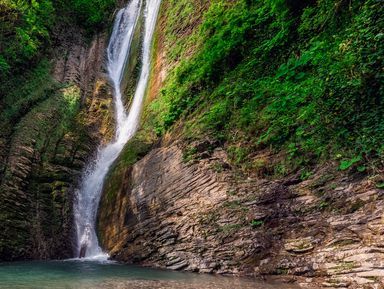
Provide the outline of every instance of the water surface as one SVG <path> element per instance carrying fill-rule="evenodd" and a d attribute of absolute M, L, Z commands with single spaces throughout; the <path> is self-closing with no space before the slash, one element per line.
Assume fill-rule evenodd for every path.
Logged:
<path fill-rule="evenodd" d="M 49 262 L 27 262 L 5 263 L 0 264 L 0 288 L 3 289 L 48 289 L 57 288 L 70 289 L 74 288 L 78 289 L 105 288 L 153 289 L 157 288 L 180 289 L 229 289 L 242 288 L 246 289 L 250 288 L 263 289 L 294 289 L 299 288 L 298 286 L 274 283 L 266 283 L 250 279 L 218 276 L 170 271 L 152 269 L 107 262 L 103 263 L 84 261 L 53 261 Z"/>

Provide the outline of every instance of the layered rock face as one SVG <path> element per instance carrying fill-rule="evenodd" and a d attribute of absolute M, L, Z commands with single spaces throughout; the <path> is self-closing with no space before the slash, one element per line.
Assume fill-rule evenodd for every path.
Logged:
<path fill-rule="evenodd" d="M 123 182 L 117 185 L 111 179 L 107 182 L 99 214 L 99 231 L 102 243 L 114 259 L 125 262 L 179 270 L 250 275 L 288 275 L 301 281 L 306 288 L 320 284 L 327 287 L 378 288 L 373 286 L 383 286 L 383 219 L 384 207 L 382 190 L 376 189 L 370 180 L 343 175 L 329 167 L 317 170 L 309 180 L 302 182 L 298 176 L 274 181 L 243 175 L 228 165 L 224 151 L 219 148 L 211 150 L 212 145 L 203 142 L 195 145 L 196 156 L 191 160 L 182 148 L 180 143 L 164 144 L 152 150 L 139 161 L 118 174 Z"/>
<path fill-rule="evenodd" d="M 3 161 L 0 188 L 0 260 L 65 258 L 72 257 L 72 239 L 73 235 L 72 216 L 73 192 L 82 169 L 102 137 L 107 136 L 114 128 L 109 126 L 111 106 L 111 95 L 102 72 L 102 67 L 105 55 L 106 34 L 96 35 L 88 46 L 80 31 L 74 28 L 58 27 L 54 39 L 53 72 L 54 80 L 48 77 L 47 89 L 29 93 L 40 93 L 39 101 L 35 103 L 13 124 L 9 134 L 1 135 L 6 149 L 1 151 Z"/>
<path fill-rule="evenodd" d="M 152 100 L 160 97 L 164 82 L 181 60 L 193 56 L 199 47 L 186 39 L 198 30 L 201 17 L 212 1 L 189 1 L 188 19 L 179 16 L 188 9 L 177 2 L 164 1 L 158 22 L 153 59 L 153 65 L 139 138 L 158 143 L 148 152 L 145 144 L 129 143 L 107 179 L 99 209 L 98 231 L 102 246 L 111 254 L 112 258 L 120 261 L 177 270 L 186 270 L 198 272 L 235 274 L 252 276 L 263 275 L 279 275 L 301 283 L 303 288 L 319 287 L 342 288 L 380 288 L 384 287 L 383 215 L 384 211 L 383 190 L 376 187 L 378 180 L 357 172 L 348 174 L 337 170 L 337 163 L 326 163 L 313 169 L 307 176 L 291 175 L 280 178 L 268 171 L 279 158 L 287 157 L 268 151 L 267 147 L 255 152 L 253 157 L 264 164 L 247 173 L 227 160 L 226 148 L 207 139 L 187 145 L 188 140 L 183 140 L 183 118 L 159 141 L 153 134 L 153 125 L 148 108 Z M 185 48 L 175 56 L 171 53 L 174 46 Z M 175 15 L 169 15 L 172 7 L 178 7 Z M 194 140 L 202 137 L 193 135 Z"/>

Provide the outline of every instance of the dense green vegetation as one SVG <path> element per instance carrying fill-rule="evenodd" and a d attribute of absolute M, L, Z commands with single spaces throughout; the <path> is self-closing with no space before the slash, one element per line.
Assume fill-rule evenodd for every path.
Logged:
<path fill-rule="evenodd" d="M 37 1 L 21 1 L 5 0 L 0 2 L 0 72 L 3 77 L 5 73 L 17 68 L 17 66 L 32 60 L 41 52 L 41 47 L 46 44 L 49 38 L 49 30 L 54 22 L 53 13 L 54 9 L 51 0 Z"/>
<path fill-rule="evenodd" d="M 353 166 L 362 170 L 366 169 L 364 162 L 377 166 L 384 155 L 384 85 L 384 46 L 384 6 L 381 1 L 372 0 L 358 1 L 336 0 L 300 1 L 282 0 L 264 1 L 248 0 L 232 1 L 216 0 L 210 5 L 198 32 L 190 36 L 188 41 L 177 43 L 170 56 L 176 59 L 189 48 L 183 47 L 192 44 L 200 46 L 193 57 L 184 59 L 167 79 L 161 96 L 150 106 L 157 135 L 162 135 L 181 119 L 187 122 L 184 132 L 188 138 L 196 138 L 207 134 L 223 142 L 235 162 L 242 163 L 254 152 L 265 148 L 286 152 L 285 160 L 293 165 L 292 169 L 312 164 L 321 159 L 337 159 L 341 162 L 340 169 L 347 169 Z M 170 34 L 181 20 L 174 18 L 175 27 L 168 27 Z M 189 1 L 177 1 L 175 7 L 185 4 Z"/>
<path fill-rule="evenodd" d="M 60 22 L 70 22 L 77 21 L 79 25 L 88 30 L 92 31 L 101 27 L 105 24 L 115 5 L 115 0 L 100 0 L 96 1 L 84 0 L 72 0 L 68 1 L 60 0 L 2 0 L 0 3 L 0 77 L 2 78 L 12 73 L 23 71 L 27 66 L 34 65 L 49 48 L 50 35 L 54 25 Z"/>
<path fill-rule="evenodd" d="M 102 27 L 104 25 L 108 24 L 109 16 L 113 10 L 115 6 L 115 0 L 71 0 L 69 7 L 74 13 L 78 22 L 84 27 L 89 30 Z"/>

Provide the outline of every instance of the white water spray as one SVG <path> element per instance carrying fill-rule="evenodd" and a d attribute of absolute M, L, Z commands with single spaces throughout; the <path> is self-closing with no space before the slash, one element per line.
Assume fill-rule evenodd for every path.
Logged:
<path fill-rule="evenodd" d="M 77 241 L 78 255 L 80 252 L 81 248 L 85 246 L 85 257 L 91 259 L 105 259 L 109 256 L 103 253 L 99 245 L 95 229 L 98 207 L 105 178 L 111 165 L 117 158 L 121 152 L 125 144 L 133 137 L 137 130 L 139 123 L 141 110 L 150 72 L 150 53 L 153 35 L 161 0 L 146 0 L 144 12 L 145 26 L 142 47 L 142 66 L 140 75 L 133 100 L 128 114 L 124 111 L 124 107 L 121 92 L 121 84 L 131 47 L 132 40 L 139 20 L 144 0 L 131 0 L 127 7 L 119 11 L 116 17 L 108 49 L 108 72 L 112 82 L 115 91 L 114 96 L 116 120 L 116 135 L 114 140 L 105 147 L 99 148 L 96 160 L 90 164 L 84 173 L 74 206 L 75 221 L 77 233 Z"/>

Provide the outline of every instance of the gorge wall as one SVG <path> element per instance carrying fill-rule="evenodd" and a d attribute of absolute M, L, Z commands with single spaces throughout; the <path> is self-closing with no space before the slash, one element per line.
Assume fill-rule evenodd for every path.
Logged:
<path fill-rule="evenodd" d="M 300 46 L 293 45 L 290 52 L 280 52 L 280 47 L 258 38 L 258 34 L 269 29 L 267 7 L 260 15 L 264 28 L 253 26 L 251 32 L 241 30 L 248 17 L 242 17 L 246 5 L 252 6 L 253 1 L 231 1 L 231 3 L 186 0 L 182 1 L 163 1 L 153 51 L 151 79 L 142 118 L 142 126 L 136 137 L 129 142 L 108 176 L 99 209 L 98 227 L 100 242 L 115 260 L 176 270 L 256 276 L 276 275 L 285 278 L 287 282 L 298 282 L 305 288 L 315 287 L 346 288 L 379 288 L 383 285 L 383 192 L 379 170 L 369 171 L 361 158 L 356 161 L 340 163 L 340 158 L 318 158 L 304 149 L 307 145 L 295 139 L 296 147 L 290 144 L 276 149 L 274 142 L 264 142 L 276 128 L 274 123 L 268 124 L 268 115 L 258 114 L 255 107 L 237 108 L 245 103 L 262 103 L 261 111 L 267 103 L 256 97 L 252 101 L 236 99 L 238 94 L 246 98 L 258 84 L 241 82 L 248 77 L 265 77 L 259 71 L 267 73 L 276 68 L 274 62 L 285 58 L 291 53 L 301 62 Z M 248 42 L 270 48 L 268 66 L 261 55 L 264 66 L 253 67 L 252 57 L 244 56 L 262 50 L 247 51 Z M 221 47 L 215 33 L 221 39 L 236 39 L 232 50 Z M 306 7 L 297 7 L 288 0 L 291 11 L 286 14 L 296 18 Z M 261 121 L 255 128 L 236 127 L 232 120 L 249 123 Z M 273 95 L 273 84 L 286 81 L 280 75 L 263 94 Z M 246 117 L 250 111 L 259 116 L 260 120 L 236 118 L 236 114 Z M 223 32 L 220 27 L 232 22 L 239 26 Z M 216 60 L 206 74 L 202 72 L 210 63 L 212 57 Z M 240 7 L 238 13 L 225 14 L 236 6 Z M 282 105 L 289 115 L 289 100 Z M 244 32 L 244 40 L 237 42 L 236 37 Z M 283 133 L 289 130 L 290 123 L 286 117 L 283 122 L 288 128 Z M 224 23 L 216 24 L 215 18 L 221 16 Z M 215 53 L 215 45 L 227 52 Z M 195 65 L 194 59 L 207 60 Z M 277 118 L 286 114 L 275 115 L 271 109 L 270 114 Z M 275 141 L 281 141 L 284 136 L 276 136 Z M 299 26 L 295 19 L 292 30 Z M 208 44 L 199 41 L 203 38 Z M 342 0 L 338 9 L 344 5 Z"/>
<path fill-rule="evenodd" d="M 107 177 L 98 213 L 98 232 L 101 245 L 115 259 L 124 262 L 177 270 L 255 276 L 275 275 L 308 288 L 318 286 L 340 288 L 380 288 L 384 286 L 383 215 L 384 96 L 383 52 L 384 5 L 376 0 L 351 1 L 343 0 L 306 1 L 277 0 L 271 1 L 235 0 L 167 0 L 162 3 L 152 51 L 152 69 L 139 132 L 126 146 Z M 72 208 L 75 188 L 83 168 L 98 146 L 113 137 L 112 96 L 103 68 L 107 41 L 105 22 L 111 17 L 116 2 L 106 1 L 44 1 L 47 6 L 32 5 L 30 1 L 14 12 L 16 5 L 5 6 L 5 21 L 0 23 L 0 47 L 8 47 L 7 53 L 0 52 L 0 260 L 72 258 L 73 217 Z M 31 8 L 39 17 L 53 14 L 53 6 L 48 10 L 49 2 L 64 14 L 54 25 L 45 26 L 32 21 L 24 10 Z M 141 62 L 129 63 L 124 82 L 127 107 L 135 86 Z M 18 37 L 19 23 L 31 41 L 21 47 Z M 44 44 L 52 48 L 24 60 L 35 46 L 41 48 Z M 140 54 L 140 47 L 133 44 L 132 58 Z M 136 45 L 141 37 L 140 26 L 134 36 Z M 94 9 L 94 4 L 102 5 L 107 9 Z M 37 34 L 29 25 L 39 28 Z M 74 15 L 80 23 L 72 23 Z"/>
<path fill-rule="evenodd" d="M 273 181 L 256 177 L 245 176 L 231 167 L 224 151 L 219 147 L 212 149 L 212 144 L 207 141 L 194 144 L 196 148 L 196 159 L 187 161 L 183 152 L 183 146 L 178 142 L 163 143 L 149 152 L 141 160 L 110 177 L 100 206 L 99 226 L 101 241 L 114 260 L 176 270 L 185 270 L 204 273 L 219 273 L 257 276 L 262 275 L 288 275 L 287 281 L 297 280 L 306 288 L 320 285 L 328 287 L 371 288 L 381 282 L 383 274 L 382 263 L 384 252 L 382 247 L 384 202 L 382 190 L 376 189 L 372 181 L 354 176 L 347 177 L 333 169 L 331 165 L 318 169 L 311 179 L 302 182 L 298 176 Z"/>
<path fill-rule="evenodd" d="M 13 122 L 9 123 L 3 117 L 1 136 L 1 174 L 0 197 L 2 201 L 0 207 L 0 260 L 69 258 L 73 256 L 72 240 L 73 236 L 72 209 L 73 193 L 81 171 L 98 144 L 113 133 L 111 98 L 107 81 L 103 74 L 103 67 L 107 37 L 105 33 L 96 34 L 91 41 L 87 41 L 81 28 L 74 26 L 57 25 L 53 33 L 52 42 L 53 49 L 51 62 L 45 61 L 26 79 L 21 79 L 14 93 L 26 93 L 26 99 L 34 98 Z"/>

